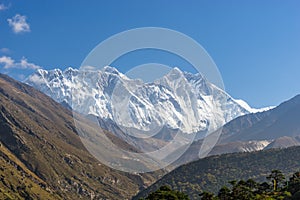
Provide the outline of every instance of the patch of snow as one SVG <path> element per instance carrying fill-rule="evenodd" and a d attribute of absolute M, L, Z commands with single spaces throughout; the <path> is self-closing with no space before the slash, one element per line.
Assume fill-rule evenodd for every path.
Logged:
<path fill-rule="evenodd" d="M 209 82 L 199 74 L 193 74 L 181 71 L 177 68 L 172 69 L 170 72 L 152 83 L 145 83 L 138 79 L 131 79 L 114 68 L 108 66 L 100 70 L 79 70 L 69 67 L 63 71 L 56 69 L 47 71 L 39 69 L 33 74 L 27 78 L 25 82 L 51 97 L 58 102 L 66 102 L 76 111 L 83 114 L 92 114 L 103 119 L 109 119 L 122 126 L 139 130 L 146 131 L 155 126 L 161 127 L 164 126 L 174 129 L 178 129 L 185 133 L 194 133 L 200 131 L 212 131 L 216 129 L 235 118 L 253 112 L 259 111 L 251 108 L 245 101 L 234 99 L 224 91 Z"/>
<path fill-rule="evenodd" d="M 251 108 L 248 103 L 243 100 L 239 99 L 234 99 L 234 101 L 235 101 L 244 108 L 251 113 L 255 113 L 267 111 L 272 109 L 276 107 L 274 106 L 270 106 L 262 108 Z"/>

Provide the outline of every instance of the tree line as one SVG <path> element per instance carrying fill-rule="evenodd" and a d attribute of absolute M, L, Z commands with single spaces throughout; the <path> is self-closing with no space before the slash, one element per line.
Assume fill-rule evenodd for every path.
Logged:
<path fill-rule="evenodd" d="M 279 170 L 274 170 L 265 178 L 269 181 L 261 182 L 257 182 L 252 179 L 244 180 L 235 180 L 229 181 L 230 186 L 224 186 L 215 194 L 210 192 L 204 191 L 199 194 L 199 199 L 204 200 L 300 200 L 300 172 L 296 172 L 290 178 L 285 178 L 284 174 Z M 167 185 L 164 185 L 154 192 L 151 193 L 145 198 L 142 200 L 190 200 L 189 196 L 183 192 L 171 189 L 171 187 Z"/>

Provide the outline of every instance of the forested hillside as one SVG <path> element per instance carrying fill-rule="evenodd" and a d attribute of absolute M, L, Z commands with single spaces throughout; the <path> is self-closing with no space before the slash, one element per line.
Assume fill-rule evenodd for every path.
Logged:
<path fill-rule="evenodd" d="M 300 147 L 291 147 L 286 149 L 274 149 L 249 153 L 238 153 L 215 156 L 208 157 L 179 167 L 166 175 L 151 186 L 137 195 L 134 199 L 138 199 L 140 197 L 146 197 L 151 192 L 155 191 L 163 185 L 168 185 L 172 188 L 186 193 L 193 199 L 199 198 L 198 195 L 204 191 L 211 192 L 217 194 L 220 189 L 224 186 L 231 186 L 227 181 L 234 180 L 239 180 L 241 179 L 246 180 L 251 179 L 262 182 L 266 181 L 266 178 L 273 169 L 281 170 L 285 176 L 290 176 L 294 172 L 300 171 L 300 162 L 298 158 L 300 157 Z"/>
<path fill-rule="evenodd" d="M 216 195 L 206 191 L 202 192 L 198 195 L 201 200 L 235 200 L 239 199 L 246 200 L 278 200 L 276 199 L 285 200 L 298 200 L 300 197 L 300 172 L 295 172 L 291 177 L 287 178 L 283 175 L 281 171 L 277 170 L 273 170 L 266 178 L 269 182 L 257 182 L 252 179 L 235 181 L 235 180 L 229 181 L 230 187 L 223 186 Z M 145 199 L 150 200 L 172 199 L 177 200 L 188 200 L 190 199 L 186 193 L 175 190 L 172 190 L 170 187 L 165 185 L 160 187 L 157 191 L 150 193 Z"/>

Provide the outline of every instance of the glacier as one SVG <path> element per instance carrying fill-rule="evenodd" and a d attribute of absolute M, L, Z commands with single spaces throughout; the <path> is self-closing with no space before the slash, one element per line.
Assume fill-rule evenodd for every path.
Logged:
<path fill-rule="evenodd" d="M 107 66 L 100 70 L 80 70 L 69 67 L 62 71 L 59 69 L 48 70 L 39 69 L 27 78 L 24 82 L 30 85 L 54 99 L 56 101 L 68 105 L 75 111 L 85 115 L 92 115 L 102 119 L 112 121 L 121 127 L 133 128 L 147 134 L 163 127 L 167 127 L 171 129 L 179 130 L 183 133 L 210 132 L 215 130 L 222 126 L 226 123 L 242 115 L 257 111 L 249 106 L 243 101 L 234 99 L 224 91 L 211 83 L 203 77 L 200 73 L 194 74 L 182 71 L 178 68 L 174 68 L 164 76 L 151 83 L 145 83 L 139 79 L 131 79 L 126 76 L 113 67 Z"/>

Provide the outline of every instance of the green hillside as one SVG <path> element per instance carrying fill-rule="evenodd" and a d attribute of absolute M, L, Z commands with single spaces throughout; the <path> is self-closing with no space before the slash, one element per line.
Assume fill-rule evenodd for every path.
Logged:
<path fill-rule="evenodd" d="M 4 145 L 0 143 L 0 199 L 10 200 L 25 199 L 50 199 L 57 200 L 62 198 L 55 194 L 53 194 L 53 191 L 48 187 L 46 183 L 29 170 L 26 167 L 22 162 L 11 153 L 8 149 L 4 147 Z"/>
<path fill-rule="evenodd" d="M 245 180 L 252 179 L 256 181 L 266 181 L 265 177 L 274 169 L 277 169 L 283 172 L 286 176 L 290 176 L 292 173 L 300 170 L 300 147 L 291 147 L 286 149 L 275 149 L 249 153 L 240 153 L 228 154 L 217 156 L 211 156 L 179 167 L 166 175 L 151 186 L 137 195 L 134 199 L 147 196 L 151 192 L 158 190 L 158 188 L 164 185 L 168 185 L 175 190 L 181 191 L 186 193 L 193 199 L 199 199 L 199 194 L 203 191 L 211 192 L 216 194 L 221 188 L 223 186 L 229 186 L 228 180 L 238 180 L 242 179 Z"/>

